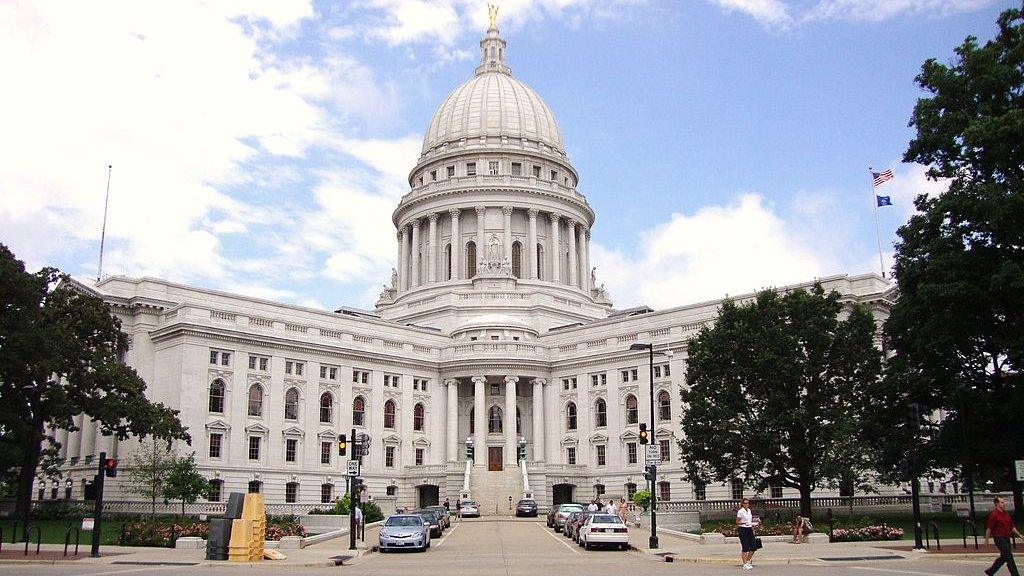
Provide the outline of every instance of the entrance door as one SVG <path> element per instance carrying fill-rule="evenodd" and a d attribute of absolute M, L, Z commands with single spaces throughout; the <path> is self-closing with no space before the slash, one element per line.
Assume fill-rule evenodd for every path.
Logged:
<path fill-rule="evenodd" d="M 574 486 L 570 484 L 556 484 L 552 486 L 552 501 L 553 505 L 557 505 L 572 502 L 573 496 L 573 490 Z"/>
<path fill-rule="evenodd" d="M 434 485 L 421 485 L 417 487 L 419 508 L 425 508 L 429 506 L 435 506 L 439 504 L 439 487 Z"/>
<path fill-rule="evenodd" d="M 488 447 L 488 471 L 503 471 L 503 447 Z"/>

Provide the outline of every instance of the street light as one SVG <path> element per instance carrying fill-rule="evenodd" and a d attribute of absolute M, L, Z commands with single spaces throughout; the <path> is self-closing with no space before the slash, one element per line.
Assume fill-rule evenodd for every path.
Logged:
<path fill-rule="evenodd" d="M 649 485 L 651 509 L 651 535 L 649 541 L 649 548 L 654 549 L 659 547 L 657 532 L 657 526 L 656 505 L 657 501 L 656 488 L 656 478 L 657 466 L 653 465 L 649 467 Z M 655 404 L 653 374 L 653 358 L 654 354 L 653 343 L 633 343 L 628 350 L 633 351 L 647 350 L 649 354 L 649 370 L 650 422 L 652 433 L 655 428 Z M 673 354 L 671 350 L 666 350 L 664 353 L 668 358 L 672 358 Z"/>

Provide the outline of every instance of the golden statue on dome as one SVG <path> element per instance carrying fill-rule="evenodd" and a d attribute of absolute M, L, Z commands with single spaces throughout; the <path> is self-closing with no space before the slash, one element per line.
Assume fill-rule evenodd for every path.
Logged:
<path fill-rule="evenodd" d="M 499 6 L 488 3 L 487 5 L 488 9 L 489 21 L 489 29 L 497 29 L 496 25 Z"/>

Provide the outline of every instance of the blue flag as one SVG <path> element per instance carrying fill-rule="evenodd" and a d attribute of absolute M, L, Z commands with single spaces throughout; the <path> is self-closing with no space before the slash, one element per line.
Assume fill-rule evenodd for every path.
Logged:
<path fill-rule="evenodd" d="M 876 196 L 877 204 L 878 207 L 888 206 L 892 206 L 891 197 L 889 196 Z"/>

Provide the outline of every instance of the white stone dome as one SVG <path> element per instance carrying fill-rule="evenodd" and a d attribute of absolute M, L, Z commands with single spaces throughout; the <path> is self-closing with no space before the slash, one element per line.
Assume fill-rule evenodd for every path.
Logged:
<path fill-rule="evenodd" d="M 422 153 L 426 154 L 439 146 L 482 137 L 505 137 L 511 140 L 526 140 L 552 148 L 564 157 L 565 149 L 561 133 L 551 110 L 535 91 L 512 76 L 506 61 L 506 44 L 494 27 L 481 42 L 481 64 L 477 67 L 475 76 L 453 90 L 438 107 L 430 121 L 423 143 Z"/>
<path fill-rule="evenodd" d="M 500 329 L 509 329 L 522 331 L 537 335 L 537 331 L 524 321 L 520 319 L 504 314 L 498 313 L 491 313 L 477 316 L 469 319 L 452 331 L 452 335 L 472 330 L 493 328 Z"/>

